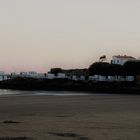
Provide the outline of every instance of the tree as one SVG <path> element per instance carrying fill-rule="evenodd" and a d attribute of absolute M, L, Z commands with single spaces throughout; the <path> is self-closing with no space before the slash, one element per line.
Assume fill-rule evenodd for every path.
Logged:
<path fill-rule="evenodd" d="M 104 62 L 95 62 L 97 63 L 93 63 L 89 68 L 88 71 L 88 75 L 92 76 L 95 75 L 101 75 L 108 76 L 111 75 L 109 76 L 113 75 L 116 76 L 114 75 L 118 76 L 116 75 L 124 75 L 124 71 L 123 66 L 116 64 L 111 64 Z"/>
<path fill-rule="evenodd" d="M 58 73 L 62 73 L 64 71 L 60 68 L 52 68 L 50 72 L 51 73 L 55 74 L 56 76 Z"/>
<path fill-rule="evenodd" d="M 106 55 L 104 55 L 99 58 L 99 62 L 103 62 L 103 61 L 107 60 L 107 59 Z"/>
<path fill-rule="evenodd" d="M 97 62 L 93 63 L 89 68 L 88 71 L 88 75 L 92 76 L 97 74 L 102 75 L 100 74 L 105 74 L 106 72 L 106 68 L 108 67 L 109 63 L 103 62 Z"/>
<path fill-rule="evenodd" d="M 125 72 L 130 75 L 139 75 L 140 73 L 140 61 L 139 60 L 137 61 L 127 61 L 124 65 Z"/>

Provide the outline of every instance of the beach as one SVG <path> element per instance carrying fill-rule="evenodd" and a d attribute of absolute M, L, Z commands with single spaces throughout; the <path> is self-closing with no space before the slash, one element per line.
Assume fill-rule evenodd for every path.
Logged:
<path fill-rule="evenodd" d="M 140 95 L 106 94 L 99 94 L 79 95 L 75 95 L 67 96 L 69 95 L 61 96 L 31 95 L 24 94 L 26 95 L 0 95 L 0 140 L 12 140 L 16 139 L 27 140 L 31 139 L 34 140 L 140 140 Z"/>

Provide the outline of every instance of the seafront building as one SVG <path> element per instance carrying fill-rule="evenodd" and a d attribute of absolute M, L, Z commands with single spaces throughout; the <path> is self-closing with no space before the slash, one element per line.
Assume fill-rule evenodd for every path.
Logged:
<path fill-rule="evenodd" d="M 137 63 L 138 66 L 140 63 L 140 59 L 137 59 L 131 56 L 123 55 L 124 56 L 118 55 L 114 55 L 116 56 L 112 56 L 112 59 L 110 63 L 104 62 L 96 62 L 91 65 L 88 69 L 72 69 L 66 70 L 59 68 L 55 68 L 51 69 L 48 73 L 38 73 L 34 71 L 16 73 L 6 74 L 5 73 L 1 71 L 0 74 L 0 81 L 17 78 L 17 77 L 24 78 L 44 79 L 67 79 L 75 81 L 85 81 L 104 82 L 121 82 L 125 81 L 132 82 L 137 79 L 140 79 L 139 77 L 140 77 L 138 72 L 135 74 L 128 72 L 127 73 L 125 69 L 124 71 L 124 67 L 126 67 L 126 65 L 130 65 L 129 63 Z M 89 71 L 92 66 L 92 71 L 90 74 Z M 130 69 L 130 66 L 129 67 L 126 69 Z"/>
<path fill-rule="evenodd" d="M 84 81 L 86 79 L 87 69 L 71 69 L 67 70 L 59 68 L 54 68 L 50 70 L 49 74 L 53 74 L 53 77 L 56 79 L 67 79 L 77 81 Z"/>
<path fill-rule="evenodd" d="M 127 81 L 128 82 L 132 82 L 136 80 L 134 79 L 138 79 L 139 75 L 139 74 L 134 72 L 136 70 L 130 70 L 130 66 L 131 65 L 127 63 L 130 63 L 131 62 L 133 64 L 137 63 L 137 67 L 140 63 L 140 60 L 135 58 L 131 56 L 123 55 L 124 56 L 118 55 L 114 55 L 116 56 L 113 56 L 110 64 L 108 63 L 100 62 L 102 63 L 96 63 L 96 65 L 94 65 L 92 69 L 93 69 L 94 72 L 90 74 L 88 79 L 90 80 L 88 81 L 103 82 L 123 82 Z M 127 64 L 129 65 L 129 66 L 128 70 L 126 67 L 128 66 L 126 66 Z M 129 72 L 132 71 L 133 71 L 133 72 Z"/>
<path fill-rule="evenodd" d="M 0 71 L 0 81 L 2 81 L 10 79 L 10 76 L 3 71 Z"/>
<path fill-rule="evenodd" d="M 137 60 L 137 59 L 131 56 L 123 55 L 125 56 L 118 55 L 117 56 L 113 56 L 111 62 L 113 64 L 118 64 L 123 65 L 128 61 L 133 61 Z"/>
<path fill-rule="evenodd" d="M 125 82 L 125 81 L 129 82 L 133 82 L 135 78 L 133 77 L 135 76 L 109 76 L 99 75 L 95 75 L 93 76 L 89 76 L 89 81 L 102 82 Z"/>
<path fill-rule="evenodd" d="M 45 78 L 45 74 L 43 73 L 38 73 L 34 71 L 31 71 L 27 72 L 19 72 L 21 73 L 17 74 L 17 77 L 28 78 L 37 78 L 35 79 L 41 78 Z"/>

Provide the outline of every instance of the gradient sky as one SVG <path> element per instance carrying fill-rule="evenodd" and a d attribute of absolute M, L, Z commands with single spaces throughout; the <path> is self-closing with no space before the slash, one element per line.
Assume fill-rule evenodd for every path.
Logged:
<path fill-rule="evenodd" d="M 112 55 L 116 55 L 121 54 L 131 55 L 136 57 L 140 57 L 140 0 L 0 0 L 0 70 L 11 71 L 21 71 L 34 70 L 42 72 L 48 71 L 51 67 L 74 68 L 82 68 L 87 67 L 93 62 L 98 60 L 99 56 L 104 54 L 108 56 L 108 59 L 110 59 Z"/>

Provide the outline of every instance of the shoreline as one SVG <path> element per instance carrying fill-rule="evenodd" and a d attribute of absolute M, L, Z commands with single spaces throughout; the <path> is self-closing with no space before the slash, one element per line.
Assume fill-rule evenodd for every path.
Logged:
<path fill-rule="evenodd" d="M 96 82 L 78 81 L 74 81 L 63 79 L 48 80 L 40 79 L 39 80 L 33 79 L 29 79 L 19 78 L 21 79 L 16 79 L 5 81 L 0 82 L 0 89 L 18 90 L 22 90 L 24 91 L 29 90 L 27 91 L 32 91 L 36 90 L 37 91 L 41 90 L 48 91 L 71 91 L 80 92 L 99 93 L 117 93 L 122 94 L 120 93 L 127 94 L 140 94 L 140 86 L 133 82 Z"/>

